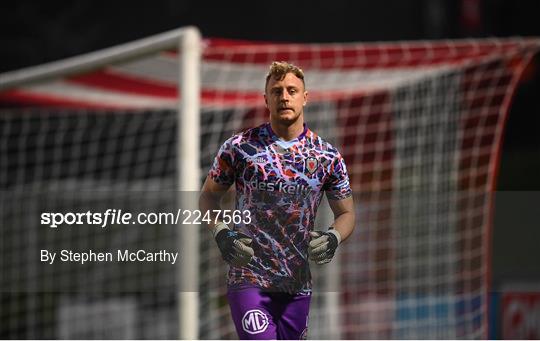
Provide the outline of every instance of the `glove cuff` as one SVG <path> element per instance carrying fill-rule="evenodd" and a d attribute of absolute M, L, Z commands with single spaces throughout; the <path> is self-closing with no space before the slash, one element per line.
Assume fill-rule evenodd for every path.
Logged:
<path fill-rule="evenodd" d="M 328 230 L 329 231 L 327 232 L 332 234 L 336 237 L 337 241 L 338 246 L 341 242 L 341 236 L 339 232 L 335 229 L 332 227 Z"/>
<path fill-rule="evenodd" d="M 218 222 L 212 230 L 212 235 L 214 238 L 214 240 L 220 231 L 225 230 L 225 229 L 230 230 L 230 229 L 227 224 L 226 224 L 222 222 Z"/>

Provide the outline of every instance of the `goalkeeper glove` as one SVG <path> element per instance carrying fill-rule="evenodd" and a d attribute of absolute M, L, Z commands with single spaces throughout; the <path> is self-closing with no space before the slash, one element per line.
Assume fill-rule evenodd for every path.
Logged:
<path fill-rule="evenodd" d="M 341 237 L 338 231 L 332 228 L 325 232 L 321 231 L 314 231 L 310 232 L 311 239 L 309 243 L 308 250 L 309 259 L 316 262 L 318 264 L 324 264 L 329 263 L 332 259 L 334 255 L 337 248 L 341 241 Z"/>
<path fill-rule="evenodd" d="M 250 261 L 254 254 L 254 250 L 249 246 L 253 240 L 248 236 L 242 233 L 230 230 L 228 226 L 222 222 L 215 226 L 217 227 L 213 231 L 214 237 L 224 260 L 231 265 L 237 267 L 246 266 Z"/>

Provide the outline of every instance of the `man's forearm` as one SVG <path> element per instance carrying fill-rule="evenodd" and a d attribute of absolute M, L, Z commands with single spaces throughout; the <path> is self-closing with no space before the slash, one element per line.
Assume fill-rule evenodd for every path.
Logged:
<path fill-rule="evenodd" d="M 334 214 L 334 221 L 332 225 L 339 234 L 338 238 L 340 238 L 340 242 L 344 241 L 350 236 L 354 229 L 355 225 L 355 208 L 353 198 L 351 195 L 350 197 L 340 200 L 328 200 L 331 209 Z"/>
<path fill-rule="evenodd" d="M 335 219 L 331 226 L 333 226 L 336 231 L 340 234 L 341 238 L 341 242 L 345 241 L 352 233 L 354 229 L 355 221 L 355 215 L 351 212 L 344 212 L 335 218 Z"/>
<path fill-rule="evenodd" d="M 214 230 L 216 226 L 216 224 L 220 222 L 220 220 L 216 218 L 216 214 L 221 208 L 220 201 L 221 203 L 221 197 L 217 193 L 205 192 L 203 191 L 200 196 L 199 201 L 199 207 L 204 217 L 208 213 L 210 219 L 205 219 L 205 223 L 206 223 L 209 229 Z"/>

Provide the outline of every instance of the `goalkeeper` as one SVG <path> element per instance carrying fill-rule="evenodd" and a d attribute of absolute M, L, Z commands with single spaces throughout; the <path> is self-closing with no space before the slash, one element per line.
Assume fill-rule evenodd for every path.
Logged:
<path fill-rule="evenodd" d="M 220 148 L 203 186 L 200 202 L 201 211 L 220 210 L 220 199 L 234 182 L 236 191 L 236 209 L 251 212 L 251 221 L 229 226 L 219 221 L 209 224 L 224 260 L 230 264 L 228 279 L 228 300 L 239 339 L 300 339 L 306 337 L 309 308 L 312 286 L 308 259 L 320 264 L 330 263 L 339 245 L 353 232 L 355 218 L 353 200 L 344 160 L 335 148 L 305 126 L 303 110 L 308 98 L 302 69 L 285 62 L 273 62 L 266 77 L 264 100 L 270 115 L 269 122 L 232 136 Z M 326 194 L 335 219 L 331 226 L 315 231 L 314 221 L 323 193 Z"/>

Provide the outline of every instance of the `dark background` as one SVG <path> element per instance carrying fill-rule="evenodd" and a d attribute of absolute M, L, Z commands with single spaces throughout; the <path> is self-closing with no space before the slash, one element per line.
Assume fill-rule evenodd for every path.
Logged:
<path fill-rule="evenodd" d="M 188 25 L 196 25 L 205 37 L 215 37 L 290 42 L 388 41 L 477 37 L 540 36 L 540 0 L 390 0 L 368 1 L 361 0 L 303 1 L 240 1 L 166 0 L 139 2 L 135 1 L 19 1 L 2 1 L 0 19 L 0 72 L 38 64 L 100 49 Z M 540 59 L 536 57 L 518 88 L 507 124 L 498 182 L 498 194 L 493 242 L 493 271 L 494 289 L 508 281 L 540 281 L 539 243 L 540 239 L 539 218 L 534 214 L 540 203 L 533 199 L 539 196 L 516 195 L 517 191 L 538 191 L 540 186 L 540 105 L 537 98 L 540 93 Z M 513 191 L 512 195 L 504 196 L 505 191 Z"/>
<path fill-rule="evenodd" d="M 236 1 L 178 0 L 128 1 L 54 1 L 11 0 L 2 2 L 0 27 L 1 57 L 0 72 L 92 51 L 187 25 L 197 25 L 205 37 L 217 37 L 292 42 L 328 42 L 431 39 L 500 36 L 540 36 L 540 2 L 536 0 L 369 0 Z"/>

